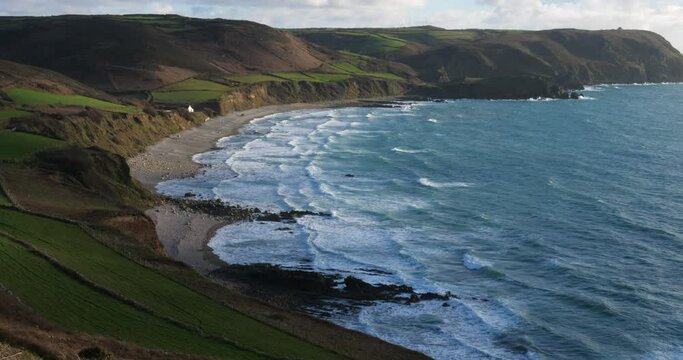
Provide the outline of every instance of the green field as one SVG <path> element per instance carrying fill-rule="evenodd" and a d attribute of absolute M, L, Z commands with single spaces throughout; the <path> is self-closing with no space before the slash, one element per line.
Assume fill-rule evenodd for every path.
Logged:
<path fill-rule="evenodd" d="M 152 92 L 153 101 L 161 103 L 186 104 L 200 103 L 218 99 L 223 94 L 233 89 L 233 87 L 210 81 L 198 79 L 188 79 L 177 83 L 171 84 L 161 88 L 156 91 Z"/>
<path fill-rule="evenodd" d="M 30 106 L 41 105 L 56 105 L 87 106 L 107 111 L 115 112 L 130 113 L 139 111 L 135 107 L 117 104 L 89 97 L 78 95 L 64 95 L 38 91 L 29 89 L 19 88 L 9 88 L 4 90 L 14 102 L 20 105 Z"/>
<path fill-rule="evenodd" d="M 27 111 L 17 110 L 0 110 L 0 128 L 4 128 L 11 119 L 24 117 L 32 115 L 32 113 Z"/>
<path fill-rule="evenodd" d="M 32 114 L 31 112 L 20 110 L 0 110 L 0 121 L 2 120 L 16 118 L 28 116 Z"/>
<path fill-rule="evenodd" d="M 353 74 L 363 73 L 364 71 L 356 66 L 356 65 L 346 62 L 340 62 L 342 63 L 329 64 L 333 67 L 341 71 L 342 71 Z"/>
<path fill-rule="evenodd" d="M 309 76 L 302 72 L 273 72 L 272 75 L 286 80 L 295 81 L 318 81 L 310 76 Z"/>
<path fill-rule="evenodd" d="M 283 81 L 285 80 L 274 76 L 262 74 L 249 74 L 247 75 L 243 75 L 231 76 L 226 78 L 227 80 L 234 81 L 245 84 L 251 84 L 263 82 L 268 82 Z"/>
<path fill-rule="evenodd" d="M 142 346 L 177 352 L 191 353 L 228 359 L 261 359 L 266 358 L 223 341 L 202 337 L 169 321 L 145 312 L 76 280 L 48 261 L 5 237 L 0 236 L 0 283 L 11 291 L 23 303 L 30 306 L 48 320 L 69 328 L 94 334 L 100 334 L 134 342 Z"/>
<path fill-rule="evenodd" d="M 200 103 L 218 99 L 221 96 L 226 93 L 223 91 L 205 91 L 201 90 L 195 91 L 192 90 L 188 91 L 179 91 L 157 92 L 152 92 L 153 101 L 161 103 L 180 104 L 189 104 Z"/>
<path fill-rule="evenodd" d="M 476 38 L 478 34 L 474 31 L 462 30 L 438 30 L 434 31 L 429 31 L 428 34 L 434 38 L 440 40 L 472 40 Z"/>
<path fill-rule="evenodd" d="M 0 230 L 29 243 L 56 260 L 64 266 L 77 272 L 88 279 L 153 311 L 159 317 L 172 319 L 196 328 L 209 336 L 227 339 L 242 346 L 276 357 L 308 359 L 333 359 L 338 357 L 315 346 L 279 331 L 222 305 L 167 278 L 155 271 L 140 265 L 122 256 L 94 239 L 77 226 L 0 207 Z M 43 304 L 36 300 L 35 306 L 40 313 L 59 323 L 70 326 L 92 326 L 101 333 L 109 321 L 107 307 L 100 307 L 100 316 L 79 316 L 76 310 L 54 312 L 54 303 L 47 302 Z M 166 335 L 160 333 L 157 340 L 161 342 Z M 138 335 L 131 334 L 129 340 L 137 339 Z M 103 323 L 90 325 L 101 318 Z M 30 282 L 26 282 L 26 287 L 30 289 Z M 12 285 L 4 284 L 14 291 Z"/>
<path fill-rule="evenodd" d="M 271 74 L 273 75 L 286 80 L 295 81 L 320 82 L 327 82 L 342 81 L 351 78 L 351 76 L 347 74 L 320 73 L 312 72 L 275 72 Z"/>
<path fill-rule="evenodd" d="M 357 66 L 348 62 L 343 62 L 339 63 L 331 64 L 331 66 L 337 69 L 354 75 L 355 76 L 360 76 L 380 78 L 390 80 L 403 80 L 403 78 L 397 75 L 385 72 L 381 72 L 365 71 L 361 69 Z"/>
<path fill-rule="evenodd" d="M 202 90 L 207 91 L 228 91 L 232 89 L 232 87 L 222 84 L 210 81 L 198 79 L 191 78 L 175 83 L 163 87 L 158 91 L 198 91 Z"/>
<path fill-rule="evenodd" d="M 338 74 L 324 73 L 320 73 L 306 72 L 305 74 L 319 82 L 328 82 L 341 81 L 346 80 L 351 78 L 353 76 L 346 74 Z"/>
<path fill-rule="evenodd" d="M 0 206 L 11 206 L 12 204 L 8 197 L 7 196 L 4 192 L 2 188 L 0 188 Z"/>
<path fill-rule="evenodd" d="M 42 136 L 25 133 L 5 131 L 6 132 L 0 132 L 0 161 L 14 161 L 19 160 L 39 151 L 58 146 L 62 146 L 66 143 L 62 141 Z"/>
<path fill-rule="evenodd" d="M 408 43 L 400 38 L 386 34 L 361 30 L 345 30 L 341 31 L 336 31 L 335 34 L 346 37 L 348 41 L 353 42 L 356 48 L 364 49 L 363 53 L 374 53 L 391 52 L 404 46 Z"/>

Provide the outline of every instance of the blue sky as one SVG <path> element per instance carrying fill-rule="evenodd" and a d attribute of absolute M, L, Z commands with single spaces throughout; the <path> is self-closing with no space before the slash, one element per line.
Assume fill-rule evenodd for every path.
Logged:
<path fill-rule="evenodd" d="M 679 49 L 683 50 L 683 0 L 245 0 L 152 0 L 142 2 L 138 0 L 77 0 L 48 1 L 42 0 L 2 0 L 0 15 L 52 15 L 68 13 L 92 14 L 153 13 L 175 13 L 188 16 L 203 17 L 215 17 L 252 20 L 277 27 L 335 27 L 432 25 L 448 28 L 482 28 L 543 29 L 569 27 L 591 29 L 627 28 L 652 30 L 662 34 Z"/>

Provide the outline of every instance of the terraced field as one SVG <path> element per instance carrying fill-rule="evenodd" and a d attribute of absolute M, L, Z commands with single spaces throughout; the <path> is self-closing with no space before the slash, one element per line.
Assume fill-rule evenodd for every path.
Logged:
<path fill-rule="evenodd" d="M 235 88 L 226 85 L 210 81 L 198 79 L 189 79 L 163 87 L 152 93 L 153 100 L 160 103 L 181 104 L 192 104 L 205 102 L 217 99 L 222 95 Z"/>
<path fill-rule="evenodd" d="M 238 82 L 244 84 L 251 84 L 263 82 L 280 82 L 285 80 L 281 78 L 269 75 L 263 74 L 250 74 L 246 75 L 240 75 L 227 77 L 226 79 L 232 81 Z"/>
<path fill-rule="evenodd" d="M 39 151 L 53 147 L 62 146 L 66 143 L 62 141 L 42 136 L 25 133 L 5 131 L 0 133 L 0 161 L 14 161 L 23 159 Z"/>
<path fill-rule="evenodd" d="M 131 341 L 146 347 L 178 352 L 186 352 L 229 359 L 263 359 L 267 358 L 217 339 L 210 339 L 202 337 L 169 321 L 147 313 L 131 305 L 107 295 L 96 289 L 73 278 L 49 261 L 6 237 L 0 235 L 0 282 L 24 303 L 36 310 L 47 319 L 72 329 Z"/>
<path fill-rule="evenodd" d="M 229 358 L 262 358 L 261 353 L 271 357 L 310 359 L 333 359 L 337 356 L 261 323 L 181 285 L 152 270 L 131 261 L 95 240 L 78 226 L 5 208 L 0 208 L 0 234 L 4 234 L 0 265 L 0 282 L 45 317 L 64 326 L 135 342 L 156 348 Z M 89 281 L 118 296 L 105 296 L 91 287 L 84 285 L 61 273 L 59 268 L 7 241 L 7 235 L 20 239 L 56 261 L 63 267 L 76 272 Z M 128 301 L 140 304 L 140 309 L 127 305 Z M 198 329 L 197 333 L 189 334 L 187 329 Z"/>
<path fill-rule="evenodd" d="M 8 95 L 16 104 L 24 106 L 37 106 L 54 105 L 77 106 L 88 106 L 102 110 L 114 112 L 131 113 L 139 111 L 135 107 L 118 104 L 80 95 L 67 95 L 57 94 L 22 88 L 9 88 L 4 90 Z"/>
<path fill-rule="evenodd" d="M 403 78 L 397 75 L 385 72 L 380 72 L 366 71 L 361 69 L 357 66 L 348 62 L 341 62 L 330 65 L 340 71 L 346 72 L 355 76 L 373 77 L 391 80 L 403 80 Z"/>
<path fill-rule="evenodd" d="M 0 110 L 0 128 L 4 128 L 11 119 L 24 117 L 29 116 L 33 113 L 30 112 L 21 110 Z"/>

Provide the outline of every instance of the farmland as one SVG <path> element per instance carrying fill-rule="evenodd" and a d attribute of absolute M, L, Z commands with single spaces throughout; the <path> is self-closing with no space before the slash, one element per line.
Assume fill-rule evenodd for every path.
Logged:
<path fill-rule="evenodd" d="M 55 298 L 65 297 L 64 303 L 92 302 L 100 305 L 93 314 L 80 315 L 77 304 L 67 310 L 54 308 L 54 299 L 35 299 L 31 305 L 47 318 L 66 326 L 125 339 L 129 335 L 121 330 L 126 327 L 121 321 L 129 321 L 132 329 L 149 320 L 153 325 L 162 320 L 184 325 L 180 328 L 196 328 L 206 336 L 191 342 L 199 347 L 193 353 L 208 355 L 206 351 L 224 351 L 231 349 L 228 353 L 243 358 L 245 354 L 240 354 L 241 349 L 253 349 L 254 354 L 263 353 L 277 357 L 293 356 L 304 359 L 335 358 L 332 354 L 265 325 L 226 307 L 169 279 L 155 271 L 133 262 L 100 243 L 76 225 L 3 208 L 0 212 L 0 232 L 20 239 L 56 261 L 62 266 L 78 273 L 89 281 L 141 306 L 153 315 L 154 319 L 140 320 L 141 314 L 132 312 L 114 299 L 97 300 L 85 289 L 76 286 L 69 279 L 56 275 L 37 260 L 30 260 L 45 269 L 35 273 L 42 274 L 46 271 L 59 279 L 47 281 L 45 286 L 26 286 L 28 299 L 41 296 L 31 296 L 31 292 L 51 294 L 55 292 Z M 169 350 L 174 350 L 176 333 L 149 331 L 144 335 L 138 333 L 130 335 L 129 340 L 145 341 L 147 345 L 167 344 Z M 15 287 L 21 291 L 23 283 L 29 284 L 40 279 L 13 279 L 22 273 L 12 269 L 2 270 L 7 278 L 1 280 L 14 292 Z M 16 249 L 10 249 L 12 254 L 0 256 L 26 256 Z M 212 339 L 229 339 L 228 343 L 223 344 Z M 61 291 L 62 286 L 70 290 Z M 256 355 L 244 358 L 258 358 Z M 111 320 L 121 318 L 116 323 Z M 50 284 L 58 289 L 49 288 Z"/>
<path fill-rule="evenodd" d="M 247 75 L 238 75 L 234 76 L 226 77 L 227 80 L 238 82 L 242 84 L 251 84 L 263 82 L 276 82 L 285 81 L 284 79 L 277 77 L 269 75 L 263 74 L 249 74 Z"/>
<path fill-rule="evenodd" d="M 16 104 L 24 106 L 45 106 L 50 105 L 73 106 L 86 106 L 112 112 L 132 113 L 138 111 L 135 107 L 118 104 L 80 95 L 65 95 L 46 92 L 22 88 L 9 88 L 4 90 L 8 95 Z"/>
<path fill-rule="evenodd" d="M 120 339 L 132 341 L 143 346 L 177 352 L 187 352 L 230 359 L 235 358 L 253 359 L 266 358 L 242 349 L 234 345 L 215 339 L 204 338 L 168 320 L 155 316 L 113 297 L 107 295 L 101 291 L 73 278 L 49 261 L 6 237 L 0 235 L 0 282 L 23 302 L 29 305 L 47 319 L 76 330 L 105 335 Z"/>
<path fill-rule="evenodd" d="M 7 132 L 0 132 L 0 161 L 14 161 L 23 159 L 32 154 L 45 149 L 53 147 L 62 146 L 64 142 L 39 135 L 17 132 Z"/>
<path fill-rule="evenodd" d="M 187 79 L 180 82 L 168 85 L 152 92 L 152 97 L 155 102 L 164 103 L 185 104 L 200 103 L 215 100 L 225 93 L 233 89 L 232 87 L 222 84 L 210 81 L 198 79 Z"/>

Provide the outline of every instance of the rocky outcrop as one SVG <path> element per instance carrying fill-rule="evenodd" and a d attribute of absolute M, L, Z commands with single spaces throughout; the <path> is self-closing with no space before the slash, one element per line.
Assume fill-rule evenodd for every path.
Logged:
<path fill-rule="evenodd" d="M 321 273 L 308 270 L 292 269 L 286 269 L 272 264 L 252 264 L 246 265 L 234 264 L 225 266 L 210 273 L 211 277 L 221 280 L 246 284 L 257 291 L 286 292 L 292 296 L 306 299 L 307 303 L 318 301 L 331 298 L 359 301 L 382 301 L 405 302 L 410 303 L 431 300 L 439 300 L 446 301 L 452 297 L 457 297 L 450 293 L 443 294 L 418 292 L 408 285 L 384 284 L 371 284 L 353 276 L 348 276 L 344 278 L 339 275 Z"/>

